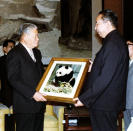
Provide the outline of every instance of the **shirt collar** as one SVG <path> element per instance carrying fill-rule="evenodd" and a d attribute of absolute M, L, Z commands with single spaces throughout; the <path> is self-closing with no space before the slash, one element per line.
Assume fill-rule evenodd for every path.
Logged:
<path fill-rule="evenodd" d="M 129 62 L 129 65 L 130 67 L 133 62 L 133 60 L 132 58 Z"/>
<path fill-rule="evenodd" d="M 28 48 L 25 44 L 22 44 L 26 49 L 29 53 L 33 53 L 32 49 Z"/>

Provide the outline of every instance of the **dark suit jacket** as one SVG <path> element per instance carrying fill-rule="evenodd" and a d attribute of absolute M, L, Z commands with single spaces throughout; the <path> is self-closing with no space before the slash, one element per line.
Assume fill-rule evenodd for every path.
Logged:
<path fill-rule="evenodd" d="M 7 55 L 3 55 L 5 56 L 1 56 L 0 59 L 0 77 L 1 83 L 0 98 L 0 102 L 1 102 L 5 105 L 9 107 L 10 106 L 12 105 L 12 90 L 11 86 L 10 86 L 7 78 L 6 63 Z"/>
<path fill-rule="evenodd" d="M 34 62 L 27 51 L 23 45 L 19 43 L 17 46 L 16 46 L 8 53 L 7 58 L 7 67 L 8 79 L 13 88 L 13 108 L 15 113 L 35 113 L 39 112 L 43 110 L 43 111 L 45 110 L 45 106 L 44 102 L 37 102 L 32 98 L 35 92 L 36 92 L 36 88 L 43 74 L 43 68 L 41 60 L 41 54 L 39 50 L 35 48 L 33 50 L 36 60 L 36 62 Z"/>
<path fill-rule="evenodd" d="M 114 111 L 123 109 L 124 106 L 125 108 L 125 99 L 126 89 L 126 85 L 128 70 L 129 57 L 128 53 L 128 49 L 125 41 L 124 41 L 116 30 L 115 30 L 111 32 L 110 32 L 103 41 L 103 45 L 99 52 L 96 55 L 89 78 L 89 80 L 87 83 L 87 90 L 79 96 L 80 101 L 84 103 L 83 104 L 89 108 L 99 110 L 110 111 Z"/>

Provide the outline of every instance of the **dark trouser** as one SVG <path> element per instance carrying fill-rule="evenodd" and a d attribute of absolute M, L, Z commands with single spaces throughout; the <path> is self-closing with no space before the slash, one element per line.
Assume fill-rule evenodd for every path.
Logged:
<path fill-rule="evenodd" d="M 44 113 L 36 113 L 32 114 L 28 113 L 30 114 L 15 114 L 16 126 L 16 131 L 43 131 L 44 116 Z"/>
<path fill-rule="evenodd" d="M 117 131 L 118 129 L 117 124 L 118 112 L 116 111 L 117 112 L 109 111 L 105 111 L 95 110 L 91 110 L 90 113 L 91 122 L 93 131 Z"/>
<path fill-rule="evenodd" d="M 5 114 L 5 130 L 3 131 L 15 131 L 15 124 L 14 115 L 12 114 Z"/>

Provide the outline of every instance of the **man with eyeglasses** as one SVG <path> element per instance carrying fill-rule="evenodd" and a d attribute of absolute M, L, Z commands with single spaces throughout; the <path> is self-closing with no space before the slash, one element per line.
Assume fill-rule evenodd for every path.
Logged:
<path fill-rule="evenodd" d="M 98 53 L 97 53 L 94 61 L 92 67 L 90 74 L 89 79 L 86 83 L 86 91 L 82 92 L 79 97 L 74 99 L 76 107 L 81 106 L 86 106 L 89 110 L 91 121 L 91 123 L 93 131 L 118 131 L 117 122 L 118 115 L 121 110 L 125 109 L 126 91 L 126 86 L 128 71 L 128 63 L 129 61 L 128 48 L 125 41 L 121 36 L 117 30 L 117 26 L 118 20 L 117 15 L 111 10 L 101 10 L 96 18 L 96 22 L 95 29 L 98 34 L 103 40 L 102 46 Z"/>
<path fill-rule="evenodd" d="M 129 65 L 128 78 L 127 83 L 126 98 L 126 111 L 124 113 L 125 131 L 132 131 L 133 129 L 133 41 L 129 40 L 127 42 L 128 46 L 130 61 L 129 60 Z"/>

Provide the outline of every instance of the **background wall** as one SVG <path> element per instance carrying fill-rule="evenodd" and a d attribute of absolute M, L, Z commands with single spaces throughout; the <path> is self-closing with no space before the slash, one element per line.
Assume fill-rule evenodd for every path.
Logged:
<path fill-rule="evenodd" d="M 122 35 L 123 33 L 123 29 L 124 17 L 123 12 L 124 12 L 123 8 L 124 4 L 123 6 L 123 0 L 103 0 L 103 9 L 110 9 L 117 13 L 118 17 L 118 30 L 119 30 Z"/>
<path fill-rule="evenodd" d="M 84 57 L 88 58 L 90 57 L 94 58 L 96 53 L 100 48 L 101 47 L 100 42 L 95 33 L 94 26 L 95 28 L 95 20 L 98 13 L 102 8 L 102 0 L 91 0 L 92 6 L 92 35 L 92 51 L 88 51 L 88 49 L 83 50 L 77 49 L 73 49 L 67 46 L 62 44 L 58 44 L 58 40 L 61 35 L 61 30 L 60 32 L 61 26 L 60 11 L 60 0 L 10 0 L 0 0 L 0 29 L 0 43 L 2 44 L 3 40 L 11 38 L 12 39 L 18 40 L 17 33 L 17 31 L 20 25 L 21 24 L 25 22 L 31 22 L 36 24 L 39 28 L 39 36 L 40 40 L 39 45 L 39 49 L 41 50 L 43 57 Z M 82 41 L 81 43 L 80 47 L 81 45 L 82 47 Z M 82 0 L 77 0 L 80 1 Z"/>
<path fill-rule="evenodd" d="M 124 14 L 124 35 L 127 40 L 129 39 L 133 41 L 133 18 L 132 20 L 133 16 L 132 9 L 133 11 L 132 7 L 133 9 L 133 1 L 131 0 L 123 0 L 124 5 L 123 9 L 124 7 L 124 12 L 123 10 Z"/>
<path fill-rule="evenodd" d="M 40 49 L 43 56 L 47 58 L 52 57 L 91 57 L 91 52 L 89 52 L 87 48 L 87 50 L 74 50 L 62 44 L 58 44 L 58 40 L 61 35 L 60 26 L 61 22 L 60 17 L 60 0 L 0 0 L 0 19 L 1 17 L 0 24 L 0 45 L 6 39 L 13 39 L 17 41 L 18 41 L 17 31 L 21 23 L 28 22 L 35 23 L 39 28 L 39 40 L 40 38 L 39 45 L 39 49 Z"/>

